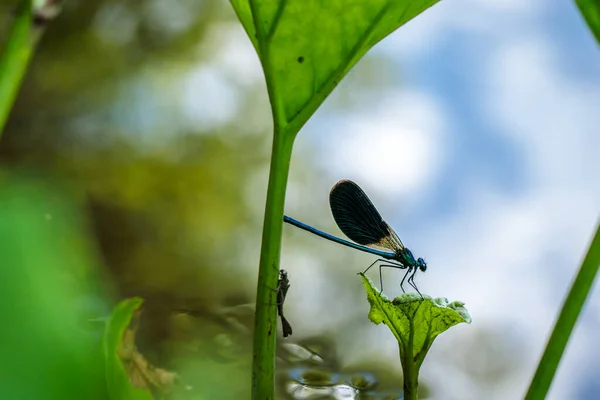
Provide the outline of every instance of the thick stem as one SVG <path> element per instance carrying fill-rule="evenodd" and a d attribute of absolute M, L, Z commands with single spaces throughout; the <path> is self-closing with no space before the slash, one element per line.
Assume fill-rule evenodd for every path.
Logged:
<path fill-rule="evenodd" d="M 22 0 L 18 7 L 16 18 L 10 32 L 2 55 L 0 59 L 0 139 L 4 130 L 4 127 L 13 104 L 26 71 L 34 49 L 34 40 L 31 34 L 32 26 L 32 9 L 31 0 Z"/>
<path fill-rule="evenodd" d="M 403 386 L 404 392 L 404 400 L 418 400 L 418 384 L 419 366 L 413 357 L 414 329 L 413 322 L 411 321 L 409 336 L 409 340 L 404 349 L 404 354 L 401 353 L 403 372 L 403 378 L 404 382 Z"/>
<path fill-rule="evenodd" d="M 252 383 L 252 400 L 274 400 L 274 373 L 277 324 L 276 301 L 276 289 L 278 280 L 284 205 L 287 182 L 294 135 L 287 135 L 283 132 L 277 132 L 277 127 L 274 137 L 263 229 L 257 291 L 254 336 Z"/>

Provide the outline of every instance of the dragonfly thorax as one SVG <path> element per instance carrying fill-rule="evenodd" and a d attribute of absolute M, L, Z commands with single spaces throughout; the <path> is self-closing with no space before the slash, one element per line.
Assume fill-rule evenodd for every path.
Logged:
<path fill-rule="evenodd" d="M 411 268 L 412 267 L 416 266 L 416 260 L 410 250 L 406 248 L 396 250 L 395 259 L 407 267 Z"/>

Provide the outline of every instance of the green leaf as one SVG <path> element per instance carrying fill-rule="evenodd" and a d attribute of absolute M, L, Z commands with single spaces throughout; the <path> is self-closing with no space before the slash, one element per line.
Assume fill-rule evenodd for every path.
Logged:
<path fill-rule="evenodd" d="M 326 1 L 308 0 L 231 0 L 232 5 L 259 55 L 265 73 L 275 124 L 294 136 L 350 69 L 369 49 L 386 36 L 440 0 L 330 0 Z"/>
<path fill-rule="evenodd" d="M 104 352 L 106 363 L 106 377 L 108 390 L 111 400 L 129 399 L 138 400 L 152 400 L 153 397 L 150 391 L 135 387 L 131 384 L 127 373 L 119 356 L 119 350 L 123 341 L 125 331 L 129 325 L 134 312 L 141 306 L 143 300 L 139 298 L 132 298 L 123 301 L 118 304 L 113 311 L 106 325 L 104 335 Z"/>
<path fill-rule="evenodd" d="M 597 0 L 576 0 L 577 5 L 587 24 L 594 35 L 600 45 L 600 2 Z"/>
<path fill-rule="evenodd" d="M 446 298 L 439 298 L 433 299 L 428 296 L 423 297 L 413 293 L 406 293 L 391 301 L 376 288 L 370 280 L 360 273 L 367 293 L 367 298 L 371 306 L 368 318 L 375 324 L 385 323 L 398 341 L 404 381 L 404 400 L 415 400 L 419 398 L 418 389 L 418 380 L 419 370 L 429 349 L 437 336 L 451 327 L 461 322 L 471 323 L 471 319 L 462 302 L 449 303 Z"/>
<path fill-rule="evenodd" d="M 433 299 L 426 295 L 423 300 L 418 294 L 406 293 L 390 301 L 374 287 L 372 282 L 362 274 L 360 274 L 367 292 L 367 298 L 371 306 L 368 318 L 375 324 L 385 323 L 392 332 L 400 344 L 400 350 L 402 354 L 410 354 L 415 361 L 421 362 L 436 337 L 451 327 L 462 322 L 470 323 L 471 319 L 462 302 L 449 303 L 446 298 L 439 298 Z"/>

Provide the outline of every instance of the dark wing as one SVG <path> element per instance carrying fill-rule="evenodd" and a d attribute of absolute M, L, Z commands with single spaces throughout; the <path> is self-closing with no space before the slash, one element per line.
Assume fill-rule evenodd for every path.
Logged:
<path fill-rule="evenodd" d="M 338 226 L 345 235 L 357 243 L 363 245 L 381 248 L 394 251 L 404 248 L 403 244 L 395 233 L 382 218 L 377 210 L 363 190 L 354 182 L 347 180 L 340 180 L 332 189 L 330 193 L 330 205 L 333 216 Z"/>

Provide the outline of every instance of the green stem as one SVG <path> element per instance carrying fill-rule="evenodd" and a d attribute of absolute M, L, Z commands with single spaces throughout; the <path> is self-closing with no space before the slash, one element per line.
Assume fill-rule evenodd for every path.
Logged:
<path fill-rule="evenodd" d="M 278 279 L 285 194 L 286 189 L 293 143 L 295 135 L 277 130 L 279 125 L 275 125 L 271 163 L 263 230 L 256 303 L 252 376 L 252 400 L 274 400 L 274 374 L 277 324 L 276 301 L 276 290 Z"/>
<path fill-rule="evenodd" d="M 35 46 L 32 34 L 32 7 L 31 0 L 22 0 L 19 4 L 16 17 L 0 60 L 0 139 L 9 114 L 25 74 Z"/>
<path fill-rule="evenodd" d="M 412 320 L 410 323 L 409 339 L 404 349 L 404 355 L 401 350 L 401 355 L 403 374 L 403 378 L 404 400 L 418 400 L 418 383 L 419 367 L 413 357 L 414 351 L 413 352 L 414 342 L 414 328 Z"/>
<path fill-rule="evenodd" d="M 557 320 L 555 326 L 531 383 L 525 399 L 530 400 L 544 399 L 548 391 L 561 358 L 570 336 L 590 290 L 597 272 L 600 265 L 600 223 L 583 262 L 573 283 Z"/>

